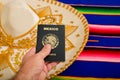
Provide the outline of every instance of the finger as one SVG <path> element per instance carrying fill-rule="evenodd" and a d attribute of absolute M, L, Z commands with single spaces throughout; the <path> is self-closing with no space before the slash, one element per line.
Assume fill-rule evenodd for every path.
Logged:
<path fill-rule="evenodd" d="M 53 63 L 59 64 L 59 62 L 45 62 L 46 65 Z"/>
<path fill-rule="evenodd" d="M 49 62 L 45 62 L 45 65 L 49 64 Z"/>
<path fill-rule="evenodd" d="M 39 80 L 45 80 L 47 76 L 47 73 L 43 71 L 42 71 L 39 76 Z"/>
<path fill-rule="evenodd" d="M 48 44 L 43 47 L 43 48 L 37 55 L 41 56 L 43 59 L 50 54 L 51 50 L 51 46 L 52 45 Z"/>
<path fill-rule="evenodd" d="M 36 48 L 34 47 L 24 55 L 23 60 L 23 61 L 27 59 L 33 55 L 35 54 L 35 52 Z"/>
<path fill-rule="evenodd" d="M 46 65 L 44 64 L 43 72 L 44 71 L 46 73 L 48 73 L 48 70 Z"/>
<path fill-rule="evenodd" d="M 58 64 L 57 62 L 53 62 L 48 64 L 47 65 L 48 71 L 49 71 L 53 68 Z"/>

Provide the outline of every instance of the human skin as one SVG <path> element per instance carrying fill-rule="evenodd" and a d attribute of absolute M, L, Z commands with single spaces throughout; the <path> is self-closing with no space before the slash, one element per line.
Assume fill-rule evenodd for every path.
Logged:
<path fill-rule="evenodd" d="M 45 45 L 41 51 L 39 53 L 35 54 L 35 50 L 36 52 L 35 48 L 33 48 L 24 56 L 22 64 L 20 69 L 16 75 L 13 80 L 45 80 L 49 71 L 54 67 L 56 66 L 54 65 L 58 64 L 56 62 L 48 63 L 44 61 L 44 58 L 49 55 L 49 54 L 51 51 L 51 47 L 48 43 L 47 45 Z"/>

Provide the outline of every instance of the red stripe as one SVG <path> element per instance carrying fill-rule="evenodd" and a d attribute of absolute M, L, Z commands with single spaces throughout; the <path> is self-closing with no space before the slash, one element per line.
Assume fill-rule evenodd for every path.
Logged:
<path fill-rule="evenodd" d="M 102 34 L 106 35 L 104 34 L 109 35 L 109 34 L 112 35 L 120 35 L 120 26 L 106 25 L 97 25 L 89 24 L 90 29 L 90 33 L 93 34 Z"/>
<path fill-rule="evenodd" d="M 93 61 L 99 61 L 112 62 L 120 62 L 120 50 L 111 50 L 107 49 L 109 50 L 105 49 L 85 49 L 79 56 L 77 59 L 78 60 Z"/>

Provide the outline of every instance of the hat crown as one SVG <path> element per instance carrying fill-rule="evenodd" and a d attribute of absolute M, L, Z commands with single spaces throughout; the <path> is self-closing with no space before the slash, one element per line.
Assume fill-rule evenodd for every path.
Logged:
<path fill-rule="evenodd" d="M 26 32 L 32 28 L 37 22 L 38 24 L 39 18 L 35 12 L 22 0 L 14 0 L 10 2 L 6 4 L 5 4 L 2 10 L 1 19 L 1 24 L 3 28 L 8 35 L 12 35 L 14 37 L 18 36 Z"/>

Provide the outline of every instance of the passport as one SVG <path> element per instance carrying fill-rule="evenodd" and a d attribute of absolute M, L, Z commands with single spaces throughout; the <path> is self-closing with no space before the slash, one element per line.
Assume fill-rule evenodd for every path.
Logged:
<path fill-rule="evenodd" d="M 50 44 L 52 48 L 51 52 L 45 59 L 45 61 L 53 61 L 60 62 L 65 61 L 65 26 L 63 25 L 38 25 L 37 38 L 36 53 L 37 53 L 45 46 L 43 45 Z"/>

